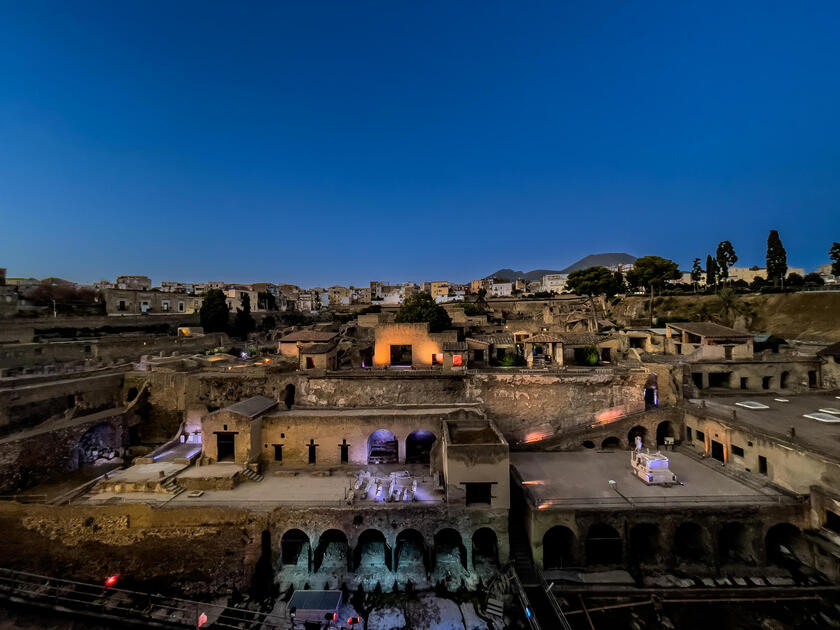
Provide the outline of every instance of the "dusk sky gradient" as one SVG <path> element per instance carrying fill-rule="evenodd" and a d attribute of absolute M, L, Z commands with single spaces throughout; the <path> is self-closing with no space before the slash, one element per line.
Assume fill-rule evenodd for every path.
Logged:
<path fill-rule="evenodd" d="M 611 251 L 670 257 L 686 269 L 725 238 L 733 241 L 741 266 L 764 265 L 767 232 L 778 228 L 792 266 L 817 267 L 840 231 L 840 2 L 314 2 L 33 2 L 0 3 L 0 262 L 11 276 L 58 276 L 84 283 L 125 274 L 148 274 L 153 280 L 290 282 L 304 286 L 479 278 L 501 267 L 559 269 L 587 254 Z"/>

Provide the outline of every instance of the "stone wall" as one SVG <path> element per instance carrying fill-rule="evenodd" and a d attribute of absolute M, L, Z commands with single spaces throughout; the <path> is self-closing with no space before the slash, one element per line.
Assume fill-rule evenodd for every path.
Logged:
<path fill-rule="evenodd" d="M 66 378 L 24 387 L 0 389 L 0 435 L 7 434 L 11 431 L 35 425 L 55 415 L 62 414 L 75 407 L 81 413 L 92 412 L 121 405 L 120 394 L 124 374 L 107 374 L 95 376 L 76 378 Z"/>

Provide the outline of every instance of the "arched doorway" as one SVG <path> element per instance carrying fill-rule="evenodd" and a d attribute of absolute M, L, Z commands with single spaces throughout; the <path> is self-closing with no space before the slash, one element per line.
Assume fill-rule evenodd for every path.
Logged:
<path fill-rule="evenodd" d="M 444 565 L 454 566 L 458 565 L 464 569 L 467 570 L 466 551 L 460 534 L 457 530 L 450 528 L 441 530 L 435 534 L 434 540 L 435 548 L 434 552 L 435 564 L 435 568 Z"/>
<path fill-rule="evenodd" d="M 406 440 L 406 463 L 430 464 L 431 451 L 436 440 L 435 434 L 430 431 L 422 429 L 418 429 L 409 434 Z"/>
<path fill-rule="evenodd" d="M 371 434 L 368 439 L 368 464 L 385 464 L 398 463 L 398 443 L 397 439 L 393 433 L 386 429 L 379 429 Z"/>
<path fill-rule="evenodd" d="M 138 394 L 138 389 L 135 387 L 131 387 L 127 392 L 126 398 L 126 402 L 130 403 L 130 402 L 134 401 Z"/>
<path fill-rule="evenodd" d="M 721 528 L 718 540 L 718 549 L 719 559 L 722 564 L 730 563 L 755 564 L 755 555 L 747 528 L 742 524 L 738 522 L 727 522 Z"/>
<path fill-rule="evenodd" d="M 665 437 L 676 438 L 676 434 L 673 426 L 671 422 L 666 420 L 661 422 L 657 425 L 656 440 L 657 445 L 665 445 Z"/>
<path fill-rule="evenodd" d="M 559 569 L 571 566 L 574 566 L 574 553 L 576 538 L 572 530 L 564 526 L 555 526 L 546 531 L 543 537 L 543 569 Z"/>
<path fill-rule="evenodd" d="M 493 568 L 497 568 L 499 564 L 498 539 L 496 533 L 491 528 L 484 527 L 475 531 L 472 538 L 472 551 L 473 569 L 477 570 L 483 567 Z"/>
<path fill-rule="evenodd" d="M 335 529 L 330 529 L 321 534 L 314 556 L 314 571 L 318 572 L 322 566 L 329 570 L 342 570 L 350 568 L 349 546 L 347 537 L 342 531 Z"/>
<path fill-rule="evenodd" d="M 689 562 L 703 562 L 707 560 L 709 550 L 708 533 L 704 527 L 694 522 L 683 522 L 677 528 L 674 535 L 674 551 L 677 558 Z"/>
<path fill-rule="evenodd" d="M 284 533 L 281 539 L 281 562 L 283 566 L 293 565 L 306 568 L 309 571 L 311 567 L 311 550 L 309 538 L 304 532 L 298 529 L 291 529 Z"/>
<path fill-rule="evenodd" d="M 586 541 L 586 557 L 588 565 L 614 565 L 622 563 L 623 553 L 623 542 L 617 530 L 611 526 L 604 523 L 596 523 L 588 529 Z"/>
<path fill-rule="evenodd" d="M 789 523 L 779 523 L 770 528 L 765 537 L 765 549 L 768 562 L 788 568 L 794 568 L 808 559 L 808 548 L 799 528 Z"/>
<path fill-rule="evenodd" d="M 660 531 L 658 525 L 651 523 L 640 523 L 635 525 L 630 529 L 629 534 L 628 554 L 631 560 L 635 564 L 657 564 L 661 562 L 661 554 Z"/>
<path fill-rule="evenodd" d="M 616 450 L 621 448 L 621 444 L 619 438 L 614 436 L 606 437 L 602 442 L 601 447 L 602 450 Z"/>
<path fill-rule="evenodd" d="M 284 403 L 287 409 L 290 410 L 294 404 L 296 391 L 295 385 L 290 383 L 285 386 L 284 391 Z"/>
<path fill-rule="evenodd" d="M 428 551 L 426 547 L 425 541 L 421 533 L 414 529 L 407 529 L 402 531 L 398 534 L 396 539 L 395 560 L 395 572 L 401 569 L 405 571 L 420 570 L 427 572 L 429 569 Z"/>
<path fill-rule="evenodd" d="M 641 425 L 637 425 L 631 429 L 628 433 L 628 444 L 631 449 L 635 448 L 635 440 L 637 436 L 641 438 L 642 444 L 644 446 L 648 445 L 647 442 L 647 429 Z"/>
<path fill-rule="evenodd" d="M 378 570 L 380 571 L 386 568 L 391 571 L 391 549 L 387 544 L 386 538 L 380 530 L 368 529 L 361 533 L 354 551 L 354 567 L 357 571 L 361 569 Z"/>

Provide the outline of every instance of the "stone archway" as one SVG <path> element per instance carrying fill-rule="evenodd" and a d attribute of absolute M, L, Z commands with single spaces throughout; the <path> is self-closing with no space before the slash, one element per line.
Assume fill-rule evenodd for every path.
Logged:
<path fill-rule="evenodd" d="M 721 527 L 718 538 L 718 556 L 721 563 L 755 564 L 756 558 L 749 532 L 746 526 L 739 522 L 727 522 Z"/>
<path fill-rule="evenodd" d="M 661 535 L 659 526 L 653 523 L 639 523 L 630 528 L 629 535 L 628 554 L 632 562 L 636 564 L 657 564 L 661 562 Z"/>
<path fill-rule="evenodd" d="M 432 449 L 437 438 L 433 432 L 423 429 L 418 429 L 409 434 L 405 441 L 405 459 L 406 463 L 412 463 L 429 464 L 431 456 Z"/>
<path fill-rule="evenodd" d="M 367 443 L 368 454 L 367 461 L 368 464 L 391 464 L 399 462 L 399 447 L 397 438 L 390 430 L 384 429 L 379 429 L 370 434 Z"/>
<path fill-rule="evenodd" d="M 466 549 L 463 543 L 461 535 L 457 530 L 450 528 L 446 528 L 436 533 L 434 539 L 434 556 L 435 566 L 450 564 L 457 564 L 465 570 L 468 570 Z"/>
<path fill-rule="evenodd" d="M 281 539 L 281 564 L 284 566 L 305 566 L 307 571 L 311 570 L 311 548 L 309 537 L 302 530 L 296 529 L 290 529 L 284 533 Z"/>
<path fill-rule="evenodd" d="M 571 566 L 574 566 L 576 536 L 570 528 L 558 525 L 553 527 L 546 531 L 543 537 L 543 569 L 559 569 Z"/>
<path fill-rule="evenodd" d="M 487 567 L 495 568 L 499 567 L 499 553 L 498 538 L 495 531 L 488 527 L 483 527 L 474 532 L 472 538 L 472 557 L 473 569 L 479 569 L 483 565 Z"/>
<path fill-rule="evenodd" d="M 676 439 L 676 433 L 672 423 L 666 420 L 659 423 L 656 430 L 656 441 L 657 445 L 664 445 L 666 437 Z"/>
<path fill-rule="evenodd" d="M 429 564 L 428 549 L 423 535 L 417 529 L 404 529 L 397 535 L 395 547 L 395 555 L 394 559 L 395 563 L 394 570 L 396 572 L 402 569 L 406 571 L 422 569 L 424 573 L 428 572 L 430 568 Z"/>
<path fill-rule="evenodd" d="M 697 523 L 689 521 L 682 523 L 676 528 L 674 536 L 674 553 L 677 558 L 684 561 L 698 563 L 708 561 L 709 549 L 709 535 L 707 530 Z"/>
<path fill-rule="evenodd" d="M 388 572 L 392 570 L 391 555 L 391 549 L 387 542 L 385 536 L 381 531 L 374 529 L 366 529 L 359 537 L 353 553 L 353 567 L 357 572 L 361 569 L 365 569 L 373 571 L 381 571 L 387 567 Z"/>
<path fill-rule="evenodd" d="M 330 529 L 321 534 L 319 541 L 314 554 L 314 571 L 317 572 L 323 567 L 328 569 L 341 570 L 345 569 L 349 570 L 352 559 L 349 552 L 349 548 L 348 539 L 345 533 L 337 529 Z"/>
<path fill-rule="evenodd" d="M 587 532 L 586 543 L 586 557 L 588 565 L 614 565 L 621 564 L 623 559 L 623 541 L 617 530 L 608 524 L 598 522 L 592 525 Z"/>

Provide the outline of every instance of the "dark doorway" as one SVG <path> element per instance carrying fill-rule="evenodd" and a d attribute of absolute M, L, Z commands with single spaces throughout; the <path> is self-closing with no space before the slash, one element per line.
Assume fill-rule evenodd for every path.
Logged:
<path fill-rule="evenodd" d="M 274 460 L 279 462 L 283 462 L 283 444 L 274 444 Z"/>
<path fill-rule="evenodd" d="M 316 453 L 318 445 L 314 443 L 314 439 L 311 439 L 308 448 L 308 464 L 316 464 L 317 459 L 317 455 Z"/>
<path fill-rule="evenodd" d="M 699 389 L 703 389 L 703 374 L 701 373 L 695 372 L 691 374 L 692 380 L 695 386 Z"/>
<path fill-rule="evenodd" d="M 620 449 L 621 445 L 618 437 L 611 436 L 606 438 L 602 441 L 601 450 L 615 449 Z"/>
<path fill-rule="evenodd" d="M 363 532 L 360 536 L 353 552 L 354 558 L 354 569 L 358 569 L 362 567 L 381 570 L 385 568 L 392 570 L 391 564 L 392 552 L 386 541 L 384 534 L 378 530 L 368 529 Z"/>
<path fill-rule="evenodd" d="M 747 390 L 748 388 L 748 378 L 746 377 L 741 377 L 740 380 L 740 389 L 743 390 Z"/>
<path fill-rule="evenodd" d="M 548 530 L 543 537 L 543 569 L 561 569 L 566 567 L 573 566 L 574 551 L 575 545 L 575 535 L 569 528 L 562 526 L 555 526 Z"/>
<path fill-rule="evenodd" d="M 396 366 L 412 366 L 412 345 L 390 345 L 390 364 Z"/>
<path fill-rule="evenodd" d="M 288 384 L 284 390 L 284 403 L 287 409 L 291 409 L 294 403 L 296 390 L 294 384 Z"/>
<path fill-rule="evenodd" d="M 421 533 L 413 529 L 407 529 L 400 532 L 397 536 L 396 540 L 395 565 L 394 570 L 397 571 L 401 567 L 409 568 L 414 567 L 422 567 L 427 571 L 429 567 L 428 551 Z"/>
<path fill-rule="evenodd" d="M 414 463 L 429 464 L 431 451 L 436 440 L 436 436 L 432 432 L 427 430 L 420 429 L 410 433 L 406 440 L 406 463 Z"/>
<path fill-rule="evenodd" d="M 809 388 L 817 388 L 817 372 L 813 370 L 808 371 L 808 382 Z"/>
<path fill-rule="evenodd" d="M 473 535 L 472 544 L 472 550 L 473 568 L 475 569 L 483 564 L 492 567 L 499 567 L 498 543 L 497 536 L 493 530 L 487 527 L 478 529 Z"/>
<path fill-rule="evenodd" d="M 710 388 L 729 388 L 729 385 L 731 373 L 727 372 L 710 372 L 708 375 Z"/>
<path fill-rule="evenodd" d="M 664 445 L 666 442 L 666 438 L 675 438 L 675 432 L 673 426 L 670 421 L 664 421 L 659 423 L 657 427 L 657 436 L 656 440 L 658 445 Z"/>
<path fill-rule="evenodd" d="M 661 561 L 660 532 L 659 528 L 656 524 L 650 523 L 640 523 L 631 528 L 629 534 L 629 545 L 628 552 L 633 563 L 640 564 L 657 564 Z"/>
<path fill-rule="evenodd" d="M 674 550 L 677 556 L 684 560 L 692 562 L 700 562 L 706 560 L 708 548 L 708 536 L 705 529 L 697 523 L 691 522 L 686 522 L 679 525 L 676 530 L 674 537 Z"/>
<path fill-rule="evenodd" d="M 642 426 L 634 426 L 628 433 L 628 443 L 631 448 L 635 448 L 635 439 L 637 436 L 641 438 L 643 447 L 645 443 L 647 438 L 647 430 Z"/>
<path fill-rule="evenodd" d="M 767 475 L 768 471 L 767 460 L 765 456 L 758 456 L 759 472 L 760 474 Z"/>
<path fill-rule="evenodd" d="M 380 429 L 371 434 L 368 440 L 368 464 L 390 464 L 398 462 L 398 442 L 394 434 L 385 429 Z"/>
<path fill-rule="evenodd" d="M 711 440 L 711 454 L 713 458 L 721 462 L 725 462 L 724 452 L 724 448 L 723 444 L 714 440 Z"/>
<path fill-rule="evenodd" d="M 310 545 L 309 540 L 306 534 L 300 530 L 294 529 L 286 532 L 281 539 L 281 561 L 283 565 L 298 565 L 305 561 L 308 568 L 310 559 Z"/>
<path fill-rule="evenodd" d="M 229 432 L 219 432 L 217 435 L 217 461 L 221 462 L 226 461 L 234 461 L 235 457 L 235 433 Z"/>
<path fill-rule="evenodd" d="M 331 529 L 325 532 L 320 536 L 319 541 L 314 553 L 314 569 L 317 573 L 322 566 L 329 570 L 334 571 L 352 570 L 350 567 L 351 557 L 347 537 L 341 530 Z"/>
<path fill-rule="evenodd" d="M 349 446 L 346 442 L 345 438 L 340 446 L 340 460 L 342 464 L 347 464 L 349 461 Z"/>
<path fill-rule="evenodd" d="M 587 564 L 592 565 L 608 565 L 621 564 L 622 560 L 623 547 L 622 540 L 617 531 L 612 527 L 603 523 L 597 523 L 591 526 L 587 534 L 586 543 L 586 554 Z"/>

